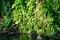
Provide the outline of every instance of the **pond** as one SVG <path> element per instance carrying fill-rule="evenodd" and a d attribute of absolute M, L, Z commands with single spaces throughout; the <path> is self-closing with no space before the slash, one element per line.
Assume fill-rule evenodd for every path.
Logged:
<path fill-rule="evenodd" d="M 39 39 L 29 36 L 31 35 L 23 34 L 19 35 L 21 34 L 17 35 L 0 35 L 0 40 L 56 40 L 58 39 L 49 38 L 51 39 L 47 38 L 43 38 L 39 37 Z"/>

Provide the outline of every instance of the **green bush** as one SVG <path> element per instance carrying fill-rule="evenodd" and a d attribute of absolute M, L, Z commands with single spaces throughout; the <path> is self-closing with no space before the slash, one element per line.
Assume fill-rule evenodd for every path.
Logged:
<path fill-rule="evenodd" d="M 6 3 L 5 4 L 3 4 L 3 8 L 4 10 L 1 10 L 2 11 L 2 13 L 6 13 L 6 17 L 4 18 L 6 20 L 4 21 L 5 22 L 4 25 L 8 25 L 9 24 L 8 21 L 10 21 L 10 17 L 8 15 L 9 13 L 11 13 L 11 9 L 12 9 L 12 13 L 11 15 L 13 20 L 15 22 L 15 24 L 18 24 L 19 25 L 20 31 L 22 31 L 22 32 L 28 32 L 28 31 L 36 30 L 39 34 L 44 34 L 44 35 L 53 35 L 56 34 L 59 31 L 60 32 L 60 27 L 59 26 L 60 26 L 60 0 L 42 0 L 42 1 L 38 2 L 38 0 L 15 0 L 14 3 L 12 4 L 12 7 L 10 6 L 9 5 L 11 5 L 11 4 L 8 5 L 9 7 L 7 8 L 5 4 L 6 4 Z M 7 2 L 7 5 L 10 1 Z M 11 8 L 10 10 L 9 8 Z M 5 10 L 5 9 L 7 9 Z M 11 1 L 12 2 L 12 1 Z M 5 6 L 4 5 L 5 5 Z M 33 28 L 34 27 L 34 28 Z"/>
<path fill-rule="evenodd" d="M 12 13 L 13 13 L 13 20 L 16 21 L 15 23 L 20 25 L 20 28 L 24 31 L 32 31 L 32 26 L 34 26 L 34 30 L 36 30 L 40 32 L 40 33 L 44 33 L 48 35 L 55 34 L 55 32 L 59 27 L 59 19 L 60 21 L 59 16 L 59 12 L 60 2 L 59 4 L 60 1 L 58 0 L 50 0 L 44 1 L 44 0 L 38 3 L 37 0 L 21 0 L 23 1 L 19 0 L 15 0 L 15 2 L 12 6 L 12 9 L 15 8 Z M 56 29 L 56 27 L 57 27 L 57 28 Z"/>
<path fill-rule="evenodd" d="M 15 8 L 12 13 L 13 13 L 13 20 L 16 21 L 15 23 L 20 25 L 20 29 L 21 27 L 22 31 L 26 32 L 25 31 L 31 30 L 32 26 L 33 26 L 35 21 L 34 21 L 36 18 L 35 19 L 33 15 L 36 13 L 34 13 L 35 7 L 35 3 L 36 5 L 35 1 L 37 0 L 24 0 L 26 1 L 22 0 L 23 1 L 19 0 L 15 0 L 15 2 L 12 6 L 12 8 L 16 7 Z"/>

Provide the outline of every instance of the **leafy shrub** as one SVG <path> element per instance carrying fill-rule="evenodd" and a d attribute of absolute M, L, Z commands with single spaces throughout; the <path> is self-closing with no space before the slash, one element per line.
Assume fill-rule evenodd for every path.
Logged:
<path fill-rule="evenodd" d="M 9 24 L 11 18 L 8 16 L 11 13 L 11 9 L 12 9 L 12 14 L 11 15 L 14 22 L 15 22 L 15 24 L 18 24 L 21 31 L 23 32 L 28 32 L 28 31 L 36 30 L 37 32 L 41 34 L 44 34 L 44 35 L 53 35 L 56 34 L 59 31 L 60 32 L 60 27 L 59 27 L 60 26 L 60 0 L 43 0 L 38 2 L 38 0 L 16 0 L 14 1 L 14 4 L 12 4 L 12 7 L 10 6 L 9 1 L 7 1 L 7 4 L 9 4 L 8 6 L 10 7 L 7 8 L 6 2 L 5 4 L 4 3 L 2 7 L 3 7 L 3 10 L 1 10 L 3 14 L 6 13 L 6 16 L 4 18 L 5 21 L 4 21 L 4 25 L 6 25 L 7 26 Z M 12 8 L 10 9 L 10 8 Z M 1 6 L 0 6 L 1 7 Z M 9 21 L 9 22 L 8 21 Z"/>
<path fill-rule="evenodd" d="M 58 27 L 59 29 L 59 19 L 60 21 L 59 16 L 59 10 L 60 4 L 59 6 L 60 2 L 59 4 L 60 1 L 58 0 L 50 0 L 44 1 L 44 0 L 39 2 L 36 0 L 21 0 L 23 1 L 19 0 L 15 0 L 15 2 L 12 6 L 12 10 L 14 7 L 13 13 L 12 11 L 13 15 L 13 20 L 16 21 L 15 23 L 20 25 L 20 28 L 24 31 L 32 31 L 32 29 L 33 31 L 32 26 L 34 26 L 34 30 L 36 30 L 41 33 L 46 33 L 44 34 L 50 35 L 55 34 L 56 29 L 57 31 L 56 26 L 58 25 L 57 29 Z"/>

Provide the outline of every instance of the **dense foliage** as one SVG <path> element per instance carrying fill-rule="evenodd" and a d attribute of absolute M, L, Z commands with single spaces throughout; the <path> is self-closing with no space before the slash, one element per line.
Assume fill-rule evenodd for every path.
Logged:
<path fill-rule="evenodd" d="M 54 34 L 57 34 L 58 32 L 60 32 L 60 0 L 42 0 L 42 1 L 39 1 L 39 0 L 14 0 L 14 4 L 13 1 L 8 1 L 6 0 L 6 2 L 1 0 L 0 2 L 2 1 L 2 2 L 0 6 L 1 8 L 0 8 L 1 10 L 0 11 L 2 14 L 4 18 L 4 23 L 3 24 L 4 26 L 8 26 L 9 24 L 10 19 L 13 19 L 13 22 L 15 22 L 15 24 L 18 24 L 19 26 L 19 30 L 23 32 L 28 32 L 28 31 L 36 30 L 39 34 L 45 34 L 45 35 L 54 35 Z M 2 10 L 1 8 L 3 8 Z M 7 3 L 7 4 L 6 4 Z M 1 6 L 2 6 L 2 7 Z M 5 13 L 6 13 L 6 14 Z M 5 15 L 4 15 L 5 14 Z"/>

